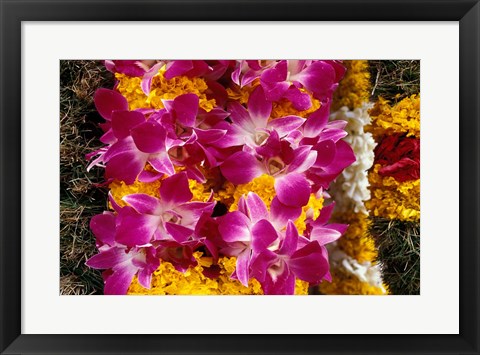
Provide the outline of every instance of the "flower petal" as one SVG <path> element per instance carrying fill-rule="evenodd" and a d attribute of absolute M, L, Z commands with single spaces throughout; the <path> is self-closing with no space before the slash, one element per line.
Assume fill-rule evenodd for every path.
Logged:
<path fill-rule="evenodd" d="M 250 262 L 251 254 L 251 250 L 252 249 L 248 248 L 247 249 L 237 256 L 235 273 L 237 278 L 244 286 L 248 287 L 249 274 Z"/>
<path fill-rule="evenodd" d="M 125 195 L 122 199 L 124 201 L 134 208 L 138 213 L 143 214 L 159 215 L 161 212 L 161 206 L 160 201 L 156 198 L 147 194 L 139 193 L 135 194 Z"/>
<path fill-rule="evenodd" d="M 320 108 L 309 115 L 304 127 L 304 136 L 311 138 L 316 137 L 320 134 L 327 124 L 329 119 L 330 108 L 330 104 L 322 104 Z"/>
<path fill-rule="evenodd" d="M 248 111 L 253 122 L 256 128 L 264 128 L 267 126 L 267 122 L 272 110 L 272 106 L 271 102 L 268 102 L 265 96 L 265 94 L 261 86 L 257 86 L 255 90 L 250 94 L 248 102 Z"/>
<path fill-rule="evenodd" d="M 314 284 L 320 283 L 327 272 L 328 272 L 329 268 L 328 260 L 322 255 L 322 249 L 318 243 L 319 242 L 312 242 L 295 252 L 290 258 L 288 263 L 289 267 L 296 277 L 307 282 Z"/>
<path fill-rule="evenodd" d="M 234 211 L 226 214 L 221 219 L 219 224 L 218 229 L 223 240 L 228 243 L 241 242 L 246 243 L 250 243 L 251 239 L 251 235 L 250 228 L 251 222 L 246 215 L 238 211 Z"/>
<path fill-rule="evenodd" d="M 275 190 L 277 194 L 278 199 L 284 204 L 288 206 L 303 206 L 307 204 L 310 196 L 311 190 L 310 185 L 304 176 L 300 174 L 296 173 L 290 173 L 276 179 L 274 184 Z"/>
<path fill-rule="evenodd" d="M 189 188 L 188 179 L 186 173 L 182 172 L 173 175 L 163 180 L 160 189 L 160 194 L 162 199 L 164 203 L 170 204 L 174 206 L 179 205 L 191 200 L 193 196 Z"/>
<path fill-rule="evenodd" d="M 142 113 L 135 111 L 113 111 L 111 118 L 111 123 L 113 132 L 116 138 L 121 139 L 125 138 L 130 135 L 130 131 L 135 127 L 146 121 L 145 117 Z"/>
<path fill-rule="evenodd" d="M 128 289 L 130 285 L 137 270 L 133 265 L 128 265 L 117 269 L 105 280 L 104 291 L 104 295 L 123 295 L 127 294 Z"/>
<path fill-rule="evenodd" d="M 249 214 L 248 215 L 253 224 L 262 219 L 268 219 L 268 211 L 265 204 L 259 196 L 253 192 L 249 192 L 246 199 L 246 205 L 248 209 Z"/>
<path fill-rule="evenodd" d="M 268 123 L 268 128 L 273 129 L 277 131 L 280 137 L 283 137 L 300 127 L 305 121 L 305 119 L 301 117 L 297 116 L 284 116 L 286 117 L 279 118 L 272 120 Z"/>
<path fill-rule="evenodd" d="M 248 183 L 256 177 L 260 176 L 263 172 L 261 164 L 254 156 L 248 153 L 242 151 L 234 154 L 227 158 L 220 167 L 222 173 L 228 180 L 234 184 L 241 184 Z"/>
<path fill-rule="evenodd" d="M 156 230 L 161 221 L 161 217 L 157 216 L 141 214 L 137 213 L 132 207 L 123 207 L 117 217 L 117 231 L 116 238 L 117 242 L 130 247 L 144 245 L 150 243 Z"/>
<path fill-rule="evenodd" d="M 289 165 L 287 171 L 289 173 L 295 172 L 298 173 L 302 173 L 309 169 L 315 162 L 317 157 L 317 153 L 314 149 L 313 151 L 311 146 L 301 146 L 295 149 L 293 153 L 294 157 L 292 161 Z"/>
<path fill-rule="evenodd" d="M 277 240 L 278 236 L 277 232 L 270 222 L 266 219 L 262 219 L 256 223 L 253 227 L 251 232 L 252 236 L 252 248 L 255 253 L 259 253 L 263 251 L 268 248 L 271 244 Z"/>
<path fill-rule="evenodd" d="M 198 112 L 199 104 L 199 99 L 197 95 L 192 93 L 188 93 L 176 97 L 173 102 L 173 108 L 175 112 L 176 119 L 185 127 L 193 127 L 195 122 L 196 117 Z"/>
<path fill-rule="evenodd" d="M 138 176 L 145 166 L 148 154 L 147 156 L 145 153 L 136 154 L 135 152 L 128 152 L 128 153 L 117 155 L 110 159 L 106 165 L 105 173 L 106 179 L 111 178 L 123 181 L 127 184 L 133 184 Z"/>
<path fill-rule="evenodd" d="M 297 248 L 299 235 L 297 230 L 293 222 L 290 220 L 287 224 L 287 228 L 285 234 L 285 238 L 282 243 L 278 253 L 284 255 L 291 255 L 295 252 Z"/>
<path fill-rule="evenodd" d="M 131 130 L 131 134 L 137 148 L 141 151 L 147 153 L 157 153 L 165 151 L 165 146 L 166 132 L 164 128 L 159 124 L 154 121 L 149 120 Z"/>
<path fill-rule="evenodd" d="M 95 105 L 97 110 L 103 118 L 107 120 L 111 120 L 112 115 L 113 111 L 124 111 L 129 109 L 128 103 L 126 99 L 122 95 L 115 91 L 110 89 L 100 88 L 95 92 L 94 99 Z"/>
<path fill-rule="evenodd" d="M 100 253 L 93 256 L 87 260 L 86 265 L 92 268 L 97 269 L 107 269 L 112 268 L 117 265 L 122 263 L 131 258 L 130 254 L 127 254 L 125 249 L 123 248 L 112 247 L 112 248 L 102 251 Z"/>
<path fill-rule="evenodd" d="M 271 220 L 277 229 L 283 229 L 287 224 L 288 220 L 294 221 L 301 215 L 302 209 L 301 207 L 296 207 L 288 206 L 284 204 L 279 201 L 278 197 L 275 197 L 272 201 L 270 208 L 270 212 Z"/>
<path fill-rule="evenodd" d="M 106 211 L 101 214 L 93 216 L 90 222 L 90 228 L 95 236 L 97 240 L 97 246 L 98 244 L 102 245 L 105 244 L 113 246 L 115 239 L 115 233 L 116 219 L 115 215 L 111 212 L 106 212 Z"/>

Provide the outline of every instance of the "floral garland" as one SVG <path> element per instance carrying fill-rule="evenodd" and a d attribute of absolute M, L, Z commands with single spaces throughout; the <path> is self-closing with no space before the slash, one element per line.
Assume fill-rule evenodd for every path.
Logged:
<path fill-rule="evenodd" d="M 349 134 L 343 139 L 353 148 L 357 161 L 345 169 L 332 185 L 330 192 L 333 198 L 337 202 L 334 216 L 336 221 L 350 225 L 344 235 L 331 247 L 330 260 L 333 269 L 331 285 L 323 282 L 320 286 L 320 291 L 325 294 L 385 294 L 386 290 L 382 284 L 380 270 L 375 261 L 377 253 L 373 238 L 368 234 L 368 211 L 364 203 L 370 199 L 369 183 L 367 175 L 374 162 L 374 148 L 376 144 L 371 133 L 365 132 L 364 127 L 370 124 L 371 119 L 367 112 L 372 106 L 368 101 L 370 94 L 370 75 L 367 61 L 346 61 L 347 73 L 336 92 L 333 107 L 340 107 L 331 116 L 331 120 L 342 120 L 347 122 L 346 130 Z"/>
<path fill-rule="evenodd" d="M 241 61 L 159 60 L 155 61 L 105 61 L 106 67 L 114 73 L 118 82 L 113 90 L 99 88 L 94 97 L 98 112 L 106 120 L 101 126 L 105 133 L 100 139 L 106 146 L 88 155 L 90 165 L 105 168 L 105 179 L 110 189 L 108 210 L 92 218 L 91 225 L 99 252 L 86 262 L 89 267 L 104 270 L 104 294 L 306 294 L 308 286 L 331 280 L 327 244 L 334 242 L 345 232 L 347 225 L 329 222 L 334 205 L 324 205 L 325 191 L 339 174 L 356 160 L 351 147 L 341 139 L 346 135 L 343 121 L 328 121 L 332 96 L 345 72 L 343 65 L 336 61 L 257 60 Z"/>
<path fill-rule="evenodd" d="M 392 105 L 387 101 L 380 98 L 370 112 L 373 120 L 369 128 L 378 144 L 375 150 L 374 168 L 369 175 L 369 179 L 372 197 L 366 204 L 372 216 L 370 232 L 375 237 L 379 252 L 379 256 L 386 283 L 390 291 L 395 294 L 419 294 L 420 261 L 420 235 L 419 230 L 420 216 L 420 95 L 412 95 Z"/>
<path fill-rule="evenodd" d="M 382 217 L 394 220 L 418 221 L 420 217 L 420 99 L 418 95 L 411 95 L 391 107 L 387 101 L 380 99 L 370 112 L 373 119 L 371 130 L 378 144 L 375 150 L 375 157 L 374 168 L 368 177 L 371 185 L 372 199 L 365 204 L 371 212 L 373 217 Z"/>

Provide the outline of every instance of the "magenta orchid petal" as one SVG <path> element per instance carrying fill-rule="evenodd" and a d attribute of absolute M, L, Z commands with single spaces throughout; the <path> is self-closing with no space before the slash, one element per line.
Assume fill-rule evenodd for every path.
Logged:
<path fill-rule="evenodd" d="M 168 233 L 172 236 L 174 240 L 181 244 L 184 243 L 189 240 L 192 236 L 194 231 L 191 229 L 178 224 L 170 223 L 172 222 L 167 222 L 166 224 L 165 222 L 165 227 Z"/>
<path fill-rule="evenodd" d="M 229 116 L 235 125 L 247 132 L 253 132 L 255 129 L 255 125 L 251 118 L 249 113 L 246 108 L 242 106 L 239 102 L 233 101 L 235 102 L 230 103 L 228 109 L 231 115 Z"/>
<path fill-rule="evenodd" d="M 230 181 L 234 184 L 241 184 L 248 183 L 256 177 L 260 176 L 264 171 L 262 166 L 260 162 L 252 155 L 248 153 L 242 151 L 234 154 L 227 158 L 220 167 L 222 174 Z"/>
<path fill-rule="evenodd" d="M 163 173 L 161 173 L 157 171 L 152 171 L 144 170 L 137 176 L 138 181 L 145 183 L 150 183 L 158 180 L 163 177 Z M 173 171 L 173 167 L 172 165 L 172 169 Z M 155 169 L 157 168 L 155 167 L 154 167 Z"/>
<path fill-rule="evenodd" d="M 227 132 L 227 130 L 219 129 L 214 129 L 202 130 L 204 129 L 195 128 L 194 130 L 197 135 L 197 138 L 200 143 L 207 144 L 211 144 L 223 138 Z"/>
<path fill-rule="evenodd" d="M 329 119 L 330 109 L 330 104 L 322 104 L 319 109 L 310 114 L 304 126 L 304 136 L 311 138 L 316 137 L 321 134 L 322 130 L 326 127 Z"/>
<path fill-rule="evenodd" d="M 268 102 L 265 96 L 265 94 L 261 86 L 257 86 L 257 88 L 250 94 L 248 102 L 248 111 L 256 128 L 265 128 L 267 124 L 268 119 L 270 116 L 272 110 L 272 106 L 271 102 Z"/>
<path fill-rule="evenodd" d="M 191 200 L 193 196 L 190 190 L 187 176 L 185 172 L 181 172 L 171 176 L 162 181 L 160 189 L 160 194 L 162 199 L 164 203 L 175 205 L 181 204 Z"/>
<path fill-rule="evenodd" d="M 241 253 L 237 256 L 235 273 L 237 278 L 244 286 L 248 287 L 249 273 L 251 254 L 251 249 L 247 248 L 249 249 L 246 249 Z"/>
<path fill-rule="evenodd" d="M 250 226 L 251 222 L 248 217 L 244 214 L 238 211 L 234 211 L 223 216 L 220 223 L 218 227 L 220 233 L 223 239 L 228 243 L 236 242 L 240 242 L 249 243 L 251 238 Z"/>
<path fill-rule="evenodd" d="M 298 279 L 314 284 L 320 283 L 327 272 L 328 272 L 329 268 L 328 260 L 323 256 L 322 249 L 318 242 L 311 242 L 304 247 L 296 251 L 291 257 L 289 261 L 289 267 Z"/>
<path fill-rule="evenodd" d="M 310 185 L 306 179 L 305 176 L 298 173 L 290 173 L 276 179 L 274 184 L 275 190 L 277 194 L 278 199 L 284 204 L 288 206 L 293 206 L 297 207 L 306 205 L 309 199 L 311 191 Z"/>
<path fill-rule="evenodd" d="M 334 129 L 327 128 L 322 131 L 322 132 L 318 138 L 320 142 L 326 140 L 331 140 L 335 142 L 336 142 L 343 138 L 347 135 L 346 131 L 342 129 L 338 129 L 334 128 Z"/>
<path fill-rule="evenodd" d="M 149 215 L 145 214 L 140 214 L 132 208 L 124 207 L 117 216 L 117 231 L 116 238 L 117 242 L 130 247 L 133 246 L 137 246 L 149 244 L 152 240 L 153 236 L 161 221 L 160 216 Z"/>
<path fill-rule="evenodd" d="M 318 218 L 315 220 L 314 225 L 324 225 L 327 223 L 331 216 L 333 212 L 335 205 L 335 203 L 332 203 L 328 205 L 323 207 Z"/>
<path fill-rule="evenodd" d="M 134 277 L 137 270 L 136 268 L 130 265 L 126 265 L 113 271 L 113 273 L 105 280 L 104 291 L 104 295 L 123 295 L 127 294 L 128 289 L 133 280 L 133 276 Z"/>
<path fill-rule="evenodd" d="M 289 165 L 287 171 L 289 173 L 295 172 L 298 173 L 302 173 L 309 169 L 309 168 L 313 166 L 317 158 L 317 151 L 313 150 L 311 146 L 301 146 L 294 151 L 294 157 L 293 161 Z"/>
<path fill-rule="evenodd" d="M 214 202 L 201 202 L 195 201 L 193 202 L 186 203 L 176 207 L 175 211 L 181 215 L 181 224 L 185 226 L 192 227 L 195 225 L 202 214 L 206 213 L 210 215 L 213 211 L 214 207 Z"/>
<path fill-rule="evenodd" d="M 317 241 L 320 245 L 324 245 L 335 241 L 341 237 L 342 233 L 334 229 L 333 229 L 326 227 L 314 227 L 311 232 L 310 235 L 310 240 L 315 241 Z"/>
<path fill-rule="evenodd" d="M 252 248 L 255 253 L 259 253 L 266 249 L 279 238 L 276 230 L 268 220 L 262 219 L 255 224 L 252 228 L 251 232 L 252 236 Z"/>
<path fill-rule="evenodd" d="M 257 221 L 264 219 L 268 219 L 269 214 L 265 204 L 257 194 L 249 192 L 246 199 L 246 204 L 248 211 L 248 216 L 253 223 L 257 223 Z"/>
<path fill-rule="evenodd" d="M 123 111 L 128 110 L 128 101 L 122 95 L 115 91 L 103 88 L 99 88 L 95 93 L 94 98 L 95 105 L 97 110 L 102 117 L 107 120 L 111 120 L 112 113 L 115 111 Z"/>
<path fill-rule="evenodd" d="M 157 153 L 159 154 L 151 155 L 148 157 L 148 161 L 155 170 L 161 173 L 163 173 L 167 175 L 171 175 L 175 174 L 174 166 L 167 153 Z"/>
<path fill-rule="evenodd" d="M 293 105 L 296 110 L 301 111 L 307 110 L 311 108 L 312 104 L 310 96 L 308 94 L 301 91 L 296 87 L 292 85 L 289 88 L 285 93 L 284 95 Z"/>
<path fill-rule="evenodd" d="M 176 97 L 173 102 L 173 109 L 175 113 L 176 118 L 183 126 L 188 127 L 193 127 L 195 122 L 196 117 L 198 112 L 199 102 L 199 97 L 195 94 L 192 93 L 188 94 L 184 94 Z"/>
<path fill-rule="evenodd" d="M 138 176 L 145 166 L 147 159 L 148 155 L 144 153 L 131 151 L 123 154 L 117 155 L 110 159 L 106 165 L 105 174 L 106 178 L 111 178 L 123 181 L 127 184 L 133 184 Z"/>
<path fill-rule="evenodd" d="M 292 80 L 297 80 L 303 84 L 307 89 L 313 92 L 318 95 L 325 95 L 332 91 L 336 82 L 336 73 L 334 68 L 328 63 L 324 61 L 317 61 L 306 67 L 301 73 L 297 74 L 295 78 L 292 77 Z"/>
<path fill-rule="evenodd" d="M 279 230 L 286 226 L 288 221 L 290 220 L 294 221 L 301 215 L 302 209 L 301 207 L 292 206 L 288 206 L 280 202 L 277 196 L 272 201 L 270 207 L 270 214 L 272 223 Z"/>
<path fill-rule="evenodd" d="M 286 255 L 292 255 L 297 249 L 298 241 L 299 237 L 298 232 L 294 224 L 290 219 L 287 224 L 286 232 L 285 233 L 285 237 L 278 251 L 279 254 Z"/>
<path fill-rule="evenodd" d="M 141 124 L 146 122 L 145 116 L 139 112 L 135 111 L 113 111 L 111 118 L 111 123 L 113 132 L 116 138 L 121 139 L 125 138 L 130 136 L 130 131 L 137 126 Z"/>
<path fill-rule="evenodd" d="M 167 80 L 169 80 L 177 76 L 180 76 L 193 69 L 193 66 L 192 61 L 188 60 L 176 60 L 168 63 L 167 66 L 164 76 Z"/>
<path fill-rule="evenodd" d="M 336 147 L 335 143 L 331 140 L 327 140 L 319 143 L 314 146 L 314 150 L 318 152 L 316 161 L 314 165 L 319 167 L 323 167 L 327 166 L 331 164 L 335 158 L 336 154 Z"/>
<path fill-rule="evenodd" d="M 147 153 L 156 153 L 160 152 L 165 151 L 165 144 L 166 134 L 165 130 L 161 125 L 154 121 L 150 120 L 139 125 L 133 129 L 132 128 L 131 134 L 137 148 L 141 151 Z"/>
<path fill-rule="evenodd" d="M 149 272 L 151 271 L 147 269 L 143 269 L 138 272 L 137 277 L 138 281 L 143 288 L 149 289 L 151 288 L 152 272 Z"/>
<path fill-rule="evenodd" d="M 106 250 L 100 252 L 100 253 L 93 256 L 87 260 L 86 265 L 92 268 L 97 269 L 108 269 L 113 267 L 118 264 L 122 263 L 131 258 L 126 252 L 124 248 L 113 247 Z"/>
<path fill-rule="evenodd" d="M 151 83 L 152 81 L 154 76 L 158 74 L 159 71 L 164 64 L 164 62 L 159 62 L 152 66 L 143 76 L 141 84 L 142 91 L 148 96 L 150 94 L 151 88 Z"/>
<path fill-rule="evenodd" d="M 297 116 L 287 116 L 275 119 L 269 122 L 267 126 L 269 129 L 273 129 L 278 132 L 279 136 L 283 137 L 300 127 L 305 121 L 305 119 L 301 117 Z"/>
<path fill-rule="evenodd" d="M 261 284 L 265 295 L 293 295 L 295 290 L 295 276 L 289 269 L 286 264 L 283 260 L 279 260 L 277 265 L 268 269 L 266 274 L 265 281 Z"/>
<path fill-rule="evenodd" d="M 115 215 L 111 212 L 106 211 L 101 214 L 93 216 L 90 222 L 90 228 L 95 236 L 97 241 L 97 245 L 100 246 L 104 244 L 111 246 L 113 246 L 115 241 L 115 231 L 116 219 Z"/>
<path fill-rule="evenodd" d="M 156 198 L 147 194 L 137 193 L 139 194 L 132 194 L 124 196 L 122 199 L 124 201 L 136 210 L 138 213 L 156 215 L 161 213 L 161 205 L 160 201 Z"/>

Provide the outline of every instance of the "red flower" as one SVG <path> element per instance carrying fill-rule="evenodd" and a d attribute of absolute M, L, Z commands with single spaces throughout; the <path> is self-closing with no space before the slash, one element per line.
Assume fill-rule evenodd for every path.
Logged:
<path fill-rule="evenodd" d="M 405 137 L 405 136 L 399 134 L 396 134 L 385 137 L 375 149 L 375 163 L 381 164 L 382 168 L 379 170 L 379 174 L 383 176 L 393 176 L 397 181 L 402 182 L 410 180 L 416 180 L 420 178 L 420 140 L 416 138 Z"/>

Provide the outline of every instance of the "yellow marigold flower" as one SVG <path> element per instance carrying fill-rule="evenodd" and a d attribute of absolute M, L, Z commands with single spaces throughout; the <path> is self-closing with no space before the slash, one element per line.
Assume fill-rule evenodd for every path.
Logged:
<path fill-rule="evenodd" d="M 198 181 L 191 179 L 189 179 L 189 188 L 193 195 L 192 201 L 197 201 L 206 202 L 210 199 L 211 193 L 211 187 L 207 184 L 203 184 L 198 182 Z"/>
<path fill-rule="evenodd" d="M 200 107 L 208 111 L 212 110 L 216 105 L 215 100 L 207 98 L 206 94 L 208 87 L 204 79 L 200 78 L 189 78 L 185 76 L 179 76 L 168 80 L 164 78 L 165 67 L 159 70 L 159 72 L 152 80 L 151 87 L 151 91 L 149 95 L 145 95 L 141 88 L 141 78 L 137 77 L 130 77 L 124 74 L 116 73 L 115 76 L 118 81 L 117 89 L 128 101 L 130 110 L 142 108 L 150 108 L 159 109 L 164 108 L 163 104 L 161 100 L 166 99 L 170 100 L 180 95 L 187 93 L 194 93 L 199 97 L 200 103 Z"/>
<path fill-rule="evenodd" d="M 300 89 L 300 91 L 308 93 L 311 98 L 312 106 L 308 109 L 303 111 L 299 111 L 295 109 L 292 103 L 288 100 L 284 98 L 276 102 L 273 102 L 271 115 L 271 119 L 273 119 L 291 115 L 299 116 L 305 118 L 311 113 L 319 109 L 321 105 L 321 102 L 313 97 L 310 93 L 303 89 Z"/>
<path fill-rule="evenodd" d="M 331 295 L 383 295 L 388 294 L 385 292 L 386 288 L 377 287 L 372 285 L 367 282 L 363 282 L 356 277 L 356 276 L 339 269 L 333 269 L 331 275 L 332 273 L 332 282 L 323 281 L 319 286 L 319 289 L 322 294 Z"/>
<path fill-rule="evenodd" d="M 372 196 L 371 200 L 366 202 L 366 206 L 372 216 L 377 217 L 384 217 L 390 219 L 394 219 L 410 221 L 418 221 L 420 218 L 420 179 L 411 181 L 399 182 L 392 177 L 383 177 L 378 174 L 378 170 L 381 168 L 381 164 L 376 164 L 373 171 L 369 173 L 369 179 Z"/>
<path fill-rule="evenodd" d="M 413 136 L 419 138 L 420 138 L 420 99 L 419 95 L 412 95 L 391 106 L 388 100 L 381 98 L 379 98 L 374 107 L 368 112 L 372 118 L 372 125 L 368 127 L 368 131 L 372 132 L 374 138 L 378 141 L 381 136 L 397 133 L 406 133 L 407 137 Z"/>
<path fill-rule="evenodd" d="M 338 87 L 334 93 L 331 111 L 337 111 L 341 106 L 346 106 L 351 110 L 361 107 L 365 103 L 369 101 L 371 90 L 370 75 L 368 61 L 362 60 L 349 60 L 342 62 L 347 69 L 344 77 L 340 82 Z"/>
<path fill-rule="evenodd" d="M 275 193 L 274 185 L 275 179 L 274 177 L 266 174 L 263 174 L 250 182 L 246 184 L 237 185 L 233 193 L 233 202 L 230 206 L 230 211 L 234 211 L 238 209 L 238 203 L 240 199 L 243 195 L 246 195 L 250 192 L 254 192 L 260 197 L 267 207 L 269 209 L 272 201 L 276 194 Z"/>
<path fill-rule="evenodd" d="M 323 207 L 323 203 L 324 201 L 323 197 L 318 197 L 312 193 L 306 206 L 303 206 L 301 215 L 297 219 L 294 223 L 300 235 L 302 235 L 306 228 L 305 220 L 308 218 L 314 219 L 318 218 Z"/>
<path fill-rule="evenodd" d="M 259 83 L 260 82 L 256 80 L 251 84 L 247 86 L 240 88 L 240 86 L 236 85 L 230 88 L 226 89 L 228 97 L 229 100 L 236 101 L 240 103 L 241 104 L 246 104 L 248 101 L 249 97 L 251 93 Z"/>
<path fill-rule="evenodd" d="M 143 288 L 135 277 L 128 291 L 128 294 L 135 295 L 259 295 L 263 294 L 260 283 L 254 279 L 250 280 L 248 287 L 243 286 L 240 282 L 229 277 L 235 271 L 236 258 L 232 257 L 223 257 L 219 259 L 218 264 L 220 268 L 220 273 L 218 277 L 214 279 L 210 279 L 203 274 L 203 268 L 211 266 L 212 262 L 211 258 L 203 257 L 201 252 L 196 252 L 194 255 L 198 262 L 197 266 L 189 268 L 185 273 L 180 272 L 175 269 L 171 263 L 162 261 L 159 267 L 152 276 L 152 284 L 150 289 Z M 295 294 L 303 295 L 308 294 L 308 283 L 298 280 L 296 281 Z"/>
<path fill-rule="evenodd" d="M 223 190 L 218 192 L 219 200 L 226 204 L 230 211 L 234 211 L 238 209 L 238 203 L 241 197 L 248 194 L 250 191 L 256 193 L 262 200 L 268 209 L 270 209 L 271 202 L 276 195 L 274 187 L 275 178 L 267 174 L 266 173 L 246 184 L 235 186 L 229 182 L 226 183 Z M 305 220 L 307 217 L 316 219 L 320 214 L 320 212 L 323 207 L 323 197 L 318 197 L 312 193 L 306 206 L 303 206 L 301 214 L 294 223 L 301 235 L 306 230 Z"/>
<path fill-rule="evenodd" d="M 123 181 L 114 180 L 109 186 L 111 194 L 116 203 L 123 207 L 127 205 L 122 199 L 124 196 L 132 194 L 141 193 L 150 195 L 158 198 L 160 197 L 159 190 L 161 184 L 161 180 L 156 181 L 148 183 L 144 183 L 137 180 L 132 184 L 130 185 L 125 184 Z"/>
<path fill-rule="evenodd" d="M 355 213 L 347 214 L 347 213 L 334 215 L 334 219 L 336 222 L 348 224 L 349 226 L 346 232 L 337 242 L 338 247 L 351 257 L 361 263 L 368 261 L 374 261 L 377 256 L 377 250 L 376 250 L 373 238 L 368 233 L 368 216 L 362 213 Z"/>

